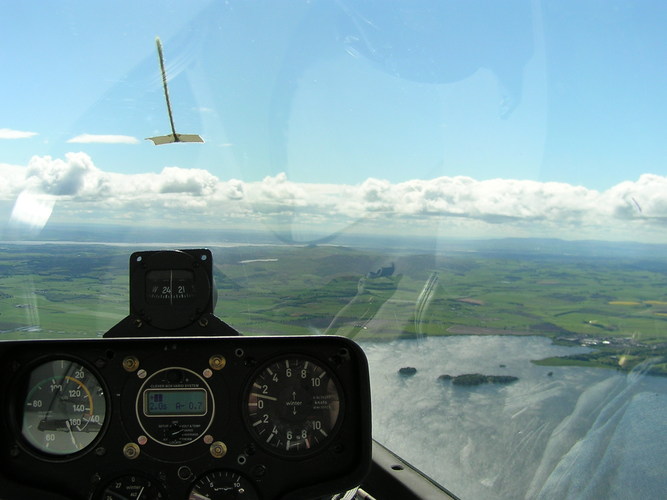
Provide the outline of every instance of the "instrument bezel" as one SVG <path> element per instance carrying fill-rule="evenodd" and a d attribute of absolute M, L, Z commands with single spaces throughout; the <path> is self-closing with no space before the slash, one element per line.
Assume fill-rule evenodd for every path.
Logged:
<path fill-rule="evenodd" d="M 52 462 L 56 463 L 76 460 L 90 453 L 104 437 L 110 420 L 112 411 L 108 391 L 104 379 L 92 364 L 83 359 L 65 352 L 53 352 L 35 357 L 20 365 L 10 383 L 11 392 L 7 409 L 9 415 L 8 422 L 16 438 L 16 444 L 24 451 L 37 458 L 46 462 Z M 47 452 L 29 441 L 24 434 L 23 425 L 25 401 L 30 391 L 34 389 L 30 387 L 30 377 L 36 370 L 49 363 L 53 363 L 59 361 L 65 361 L 74 363 L 86 369 L 94 378 L 98 386 L 102 389 L 105 406 L 103 421 L 99 430 L 93 440 L 81 449 L 70 453 L 56 454 Z"/>
<path fill-rule="evenodd" d="M 249 378 L 243 393 L 243 416 L 246 427 L 256 443 L 266 451 L 282 458 L 298 460 L 318 454 L 324 451 L 335 439 L 345 414 L 345 394 L 341 384 L 337 379 L 335 372 L 324 360 L 297 351 L 281 354 L 264 361 L 253 373 Z M 252 420 L 252 414 L 249 407 L 253 386 L 267 370 L 284 361 L 293 361 L 295 360 L 304 361 L 311 363 L 319 368 L 323 368 L 336 391 L 338 408 L 336 418 L 329 430 L 328 436 L 311 449 L 290 451 L 283 450 L 279 447 L 265 442 L 257 432 Z"/>

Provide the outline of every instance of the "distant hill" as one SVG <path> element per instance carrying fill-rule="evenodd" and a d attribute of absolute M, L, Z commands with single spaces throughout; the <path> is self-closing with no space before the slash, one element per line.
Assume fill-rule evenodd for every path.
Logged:
<path fill-rule="evenodd" d="M 615 242 L 588 240 L 565 240 L 553 238 L 507 238 L 472 240 L 429 237 L 413 237 L 341 233 L 327 240 L 326 244 L 363 248 L 413 252 L 418 251 L 427 255 L 442 253 L 474 252 L 488 257 L 506 255 L 543 258 L 550 255 L 556 256 L 560 259 L 567 257 L 578 258 L 584 257 L 601 258 L 628 258 L 667 261 L 667 245 L 630 242 Z M 83 224 L 65 224 L 51 223 L 35 239 L 42 241 L 100 242 L 117 243 L 180 243 L 192 245 L 197 243 L 210 246 L 232 244 L 268 244 L 285 245 L 284 241 L 270 231 L 257 231 L 238 229 L 200 228 L 171 228 L 131 225 Z"/>

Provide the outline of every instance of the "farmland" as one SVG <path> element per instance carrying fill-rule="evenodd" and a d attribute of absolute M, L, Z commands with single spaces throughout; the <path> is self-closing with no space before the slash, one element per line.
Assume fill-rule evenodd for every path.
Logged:
<path fill-rule="evenodd" d="M 517 252 L 454 251 L 441 253 L 412 251 L 393 252 L 337 246 L 291 246 L 264 245 L 214 248 L 214 277 L 218 292 L 216 314 L 244 334 L 339 334 L 359 339 L 384 340 L 432 335 L 546 335 L 558 343 L 591 346 L 593 353 L 572 358 L 558 358 L 538 361 L 544 364 L 575 364 L 627 370 L 648 359 L 654 359 L 652 371 L 665 372 L 664 356 L 667 351 L 667 263 L 654 255 L 650 259 L 635 256 L 563 255 Z M 0 246 L 0 330 L 2 338 L 99 336 L 127 314 L 128 256 L 135 248 L 87 244 L 4 245 Z"/>

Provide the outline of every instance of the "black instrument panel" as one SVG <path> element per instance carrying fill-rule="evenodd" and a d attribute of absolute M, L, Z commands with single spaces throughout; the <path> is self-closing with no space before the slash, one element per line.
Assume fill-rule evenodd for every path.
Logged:
<path fill-rule="evenodd" d="M 312 498 L 347 490 L 359 484 L 371 465 L 370 393 L 367 362 L 361 349 L 349 339 L 331 336 L 299 337 L 187 337 L 9 341 L 0 343 L 0 407 L 3 411 L 0 430 L 0 490 L 50 493 L 75 500 L 140 499 L 191 499 L 235 498 L 244 499 Z"/>

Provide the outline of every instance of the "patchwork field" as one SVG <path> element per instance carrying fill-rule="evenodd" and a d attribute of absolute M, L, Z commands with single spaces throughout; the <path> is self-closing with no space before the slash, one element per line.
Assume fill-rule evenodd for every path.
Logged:
<path fill-rule="evenodd" d="M 427 335 L 540 335 L 552 337 L 555 342 L 588 345 L 595 349 L 591 355 L 539 361 L 548 364 L 576 364 L 611 367 L 626 370 L 650 358 L 653 372 L 666 372 L 663 357 L 667 351 L 667 263 L 659 259 L 618 258 L 454 251 L 443 255 L 414 252 L 388 252 L 333 246 L 302 247 L 284 246 L 240 246 L 214 249 L 214 276 L 218 290 L 217 315 L 245 334 L 302 334 L 323 333 L 378 340 Z M 100 245 L 4 245 L 0 246 L 0 330 L 2 338 L 66 336 L 99 336 L 127 314 L 128 256 L 135 248 Z"/>

